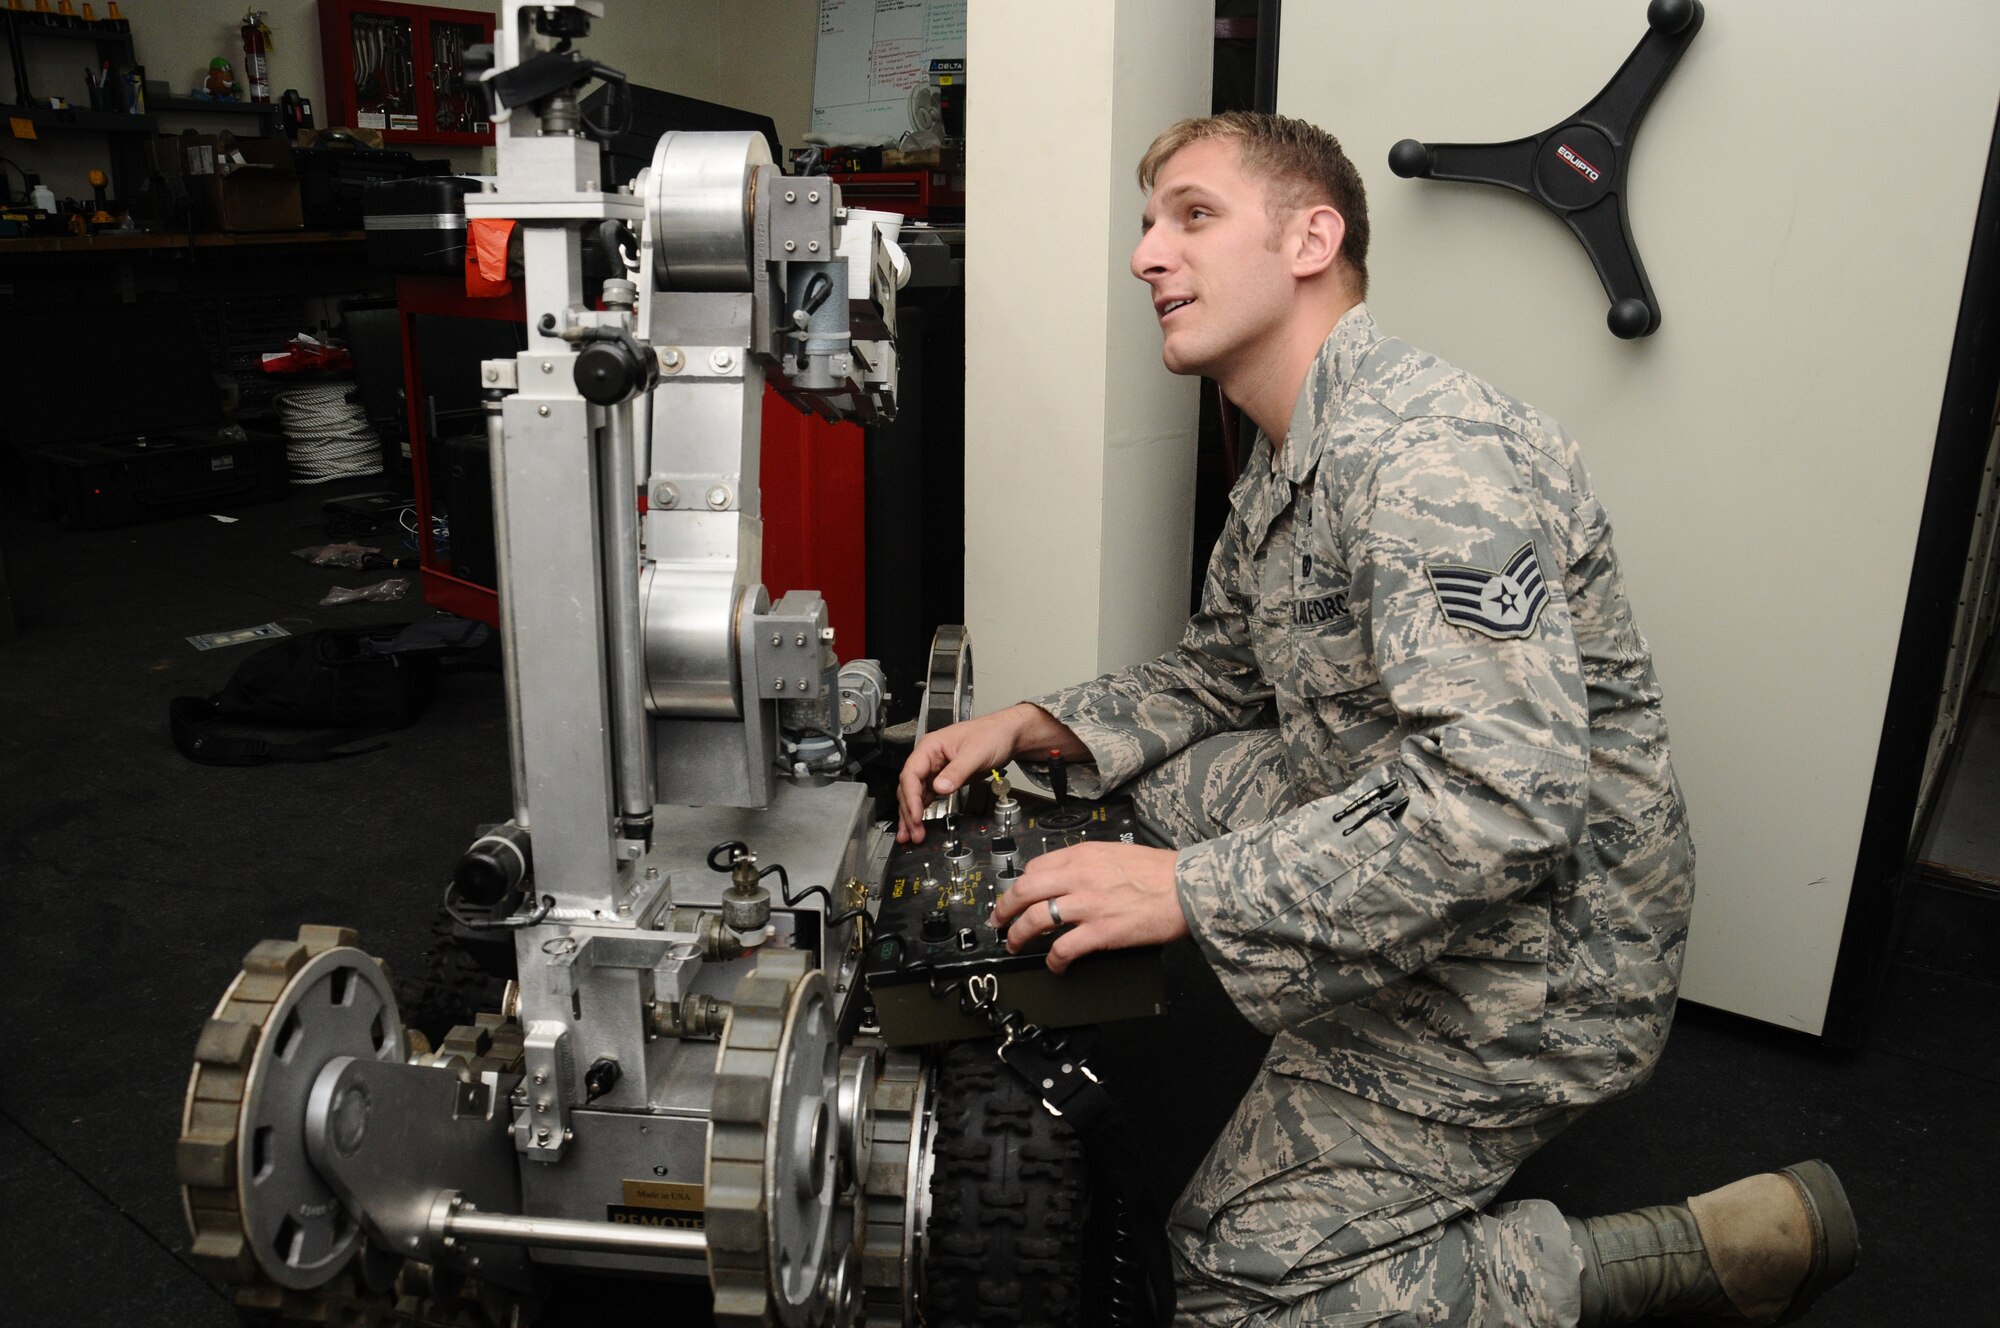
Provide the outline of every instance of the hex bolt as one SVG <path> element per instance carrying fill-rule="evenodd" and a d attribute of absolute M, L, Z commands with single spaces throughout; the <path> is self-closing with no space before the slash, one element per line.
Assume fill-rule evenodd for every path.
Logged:
<path fill-rule="evenodd" d="M 775 648 L 780 646 L 782 641 L 782 636 L 778 633 L 773 633 L 770 641 L 770 645 Z"/>
<path fill-rule="evenodd" d="M 551 1132 L 548 1127 L 543 1127 L 537 1130 L 537 1143 L 546 1144 L 550 1138 Z"/>
<path fill-rule="evenodd" d="M 543 1072 L 536 1072 L 533 1077 L 533 1083 L 539 1086 L 547 1083 L 547 1075 Z"/>
<path fill-rule="evenodd" d="M 707 491 L 706 500 L 709 507 L 716 510 L 722 510 L 728 508 L 730 501 L 730 493 L 726 486 L 718 485 L 712 487 Z"/>
<path fill-rule="evenodd" d="M 545 374 L 551 374 L 555 371 L 553 361 L 546 360 L 541 363 L 541 371 Z"/>
<path fill-rule="evenodd" d="M 538 415 L 545 418 L 551 414 L 550 406 L 545 405 L 538 406 Z"/>
<path fill-rule="evenodd" d="M 663 371 L 669 373 L 678 373 L 683 366 L 684 358 L 681 351 L 677 348 L 668 347 L 659 351 L 658 358 Z"/>
<path fill-rule="evenodd" d="M 807 692 L 810 687 L 809 681 L 804 678 L 800 678 L 797 683 L 797 689 L 802 693 Z"/>
<path fill-rule="evenodd" d="M 711 354 L 710 361 L 712 368 L 719 373 L 731 371 L 735 364 L 735 358 L 732 352 L 727 348 L 719 347 Z"/>
<path fill-rule="evenodd" d="M 803 648 L 807 643 L 807 636 L 802 632 L 796 635 L 794 641 L 794 645 Z"/>
<path fill-rule="evenodd" d="M 536 1101 L 535 1108 L 537 1114 L 546 1114 L 549 1104 L 548 1099 L 544 1099 Z"/>
<path fill-rule="evenodd" d="M 666 510 L 676 506 L 679 496 L 677 486 L 670 482 L 662 481 L 653 487 L 651 498 L 652 504 Z"/>
<path fill-rule="evenodd" d="M 774 679 L 773 686 L 774 691 L 784 691 L 786 683 L 783 678 Z"/>

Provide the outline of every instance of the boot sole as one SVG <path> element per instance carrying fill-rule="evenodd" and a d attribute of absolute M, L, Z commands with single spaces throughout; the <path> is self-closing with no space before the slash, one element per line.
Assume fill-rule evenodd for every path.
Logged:
<path fill-rule="evenodd" d="M 1815 1228 L 1814 1255 L 1811 1268 L 1783 1314 L 1774 1322 L 1788 1324 L 1803 1316 L 1822 1292 L 1851 1273 L 1858 1262 L 1859 1242 L 1856 1218 L 1845 1191 L 1833 1169 L 1822 1161 L 1813 1160 L 1783 1168 L 1781 1173 L 1790 1179 L 1800 1194 Z"/>

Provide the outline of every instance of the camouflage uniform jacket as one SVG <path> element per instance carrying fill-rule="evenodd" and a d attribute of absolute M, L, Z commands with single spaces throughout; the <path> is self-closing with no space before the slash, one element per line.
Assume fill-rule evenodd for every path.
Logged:
<path fill-rule="evenodd" d="M 1515 1124 L 1630 1089 L 1651 1071 L 1671 1020 L 1692 892 L 1693 856 L 1648 648 L 1627 604 L 1604 510 L 1593 495 L 1574 441 L 1555 423 L 1467 374 L 1382 333 L 1360 305 L 1333 329 L 1305 382 L 1281 451 L 1260 435 L 1208 570 L 1200 606 L 1177 649 L 1150 661 L 1038 700 L 1090 748 L 1101 787 L 1115 787 L 1210 735 L 1276 722 L 1295 798 L 1292 810 L 1179 851 L 1175 879 L 1187 925 L 1241 1011 L 1275 1039 L 1268 1064 L 1419 1115 L 1477 1126 Z"/>

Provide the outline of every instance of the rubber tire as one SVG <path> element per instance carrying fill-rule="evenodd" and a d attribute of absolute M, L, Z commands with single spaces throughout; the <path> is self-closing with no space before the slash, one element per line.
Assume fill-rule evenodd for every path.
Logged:
<path fill-rule="evenodd" d="M 937 1074 L 933 1170 L 923 1298 L 926 1323 L 934 1328 L 1079 1328 L 1084 1322 L 1089 1227 L 1087 1173 L 1083 1152 L 1071 1127 L 1045 1110 L 1017 1074 L 998 1060 L 991 1041 L 957 1044 L 947 1052 Z"/>
<path fill-rule="evenodd" d="M 501 931 L 494 939 L 466 937 L 441 910 L 433 923 L 431 940 L 425 951 L 424 973 L 413 982 L 398 982 L 397 997 L 406 1024 L 423 1032 L 435 1047 L 452 1027 L 473 1024 L 478 1013 L 499 1011 L 514 967 L 512 932 Z"/>

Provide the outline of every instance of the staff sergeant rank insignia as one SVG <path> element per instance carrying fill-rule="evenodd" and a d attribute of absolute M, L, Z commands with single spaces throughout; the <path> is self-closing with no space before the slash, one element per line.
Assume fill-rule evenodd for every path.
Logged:
<path fill-rule="evenodd" d="M 1531 634 L 1549 597 L 1532 541 L 1523 544 L 1500 571 L 1453 565 L 1425 566 L 1426 573 L 1448 622 L 1502 640 L 1523 638 Z"/>

